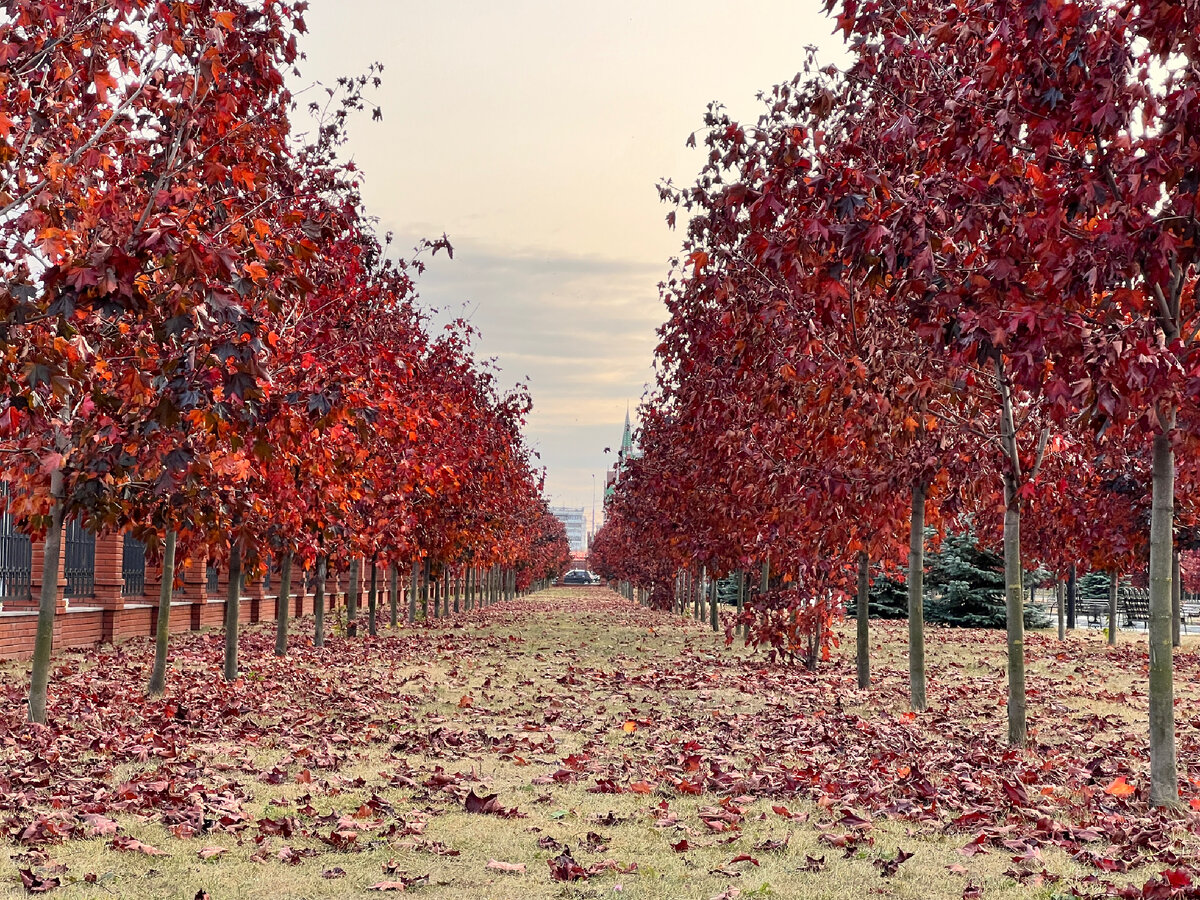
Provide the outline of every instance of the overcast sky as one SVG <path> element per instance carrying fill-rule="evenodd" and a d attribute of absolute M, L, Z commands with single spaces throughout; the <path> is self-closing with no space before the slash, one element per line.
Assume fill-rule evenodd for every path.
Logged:
<path fill-rule="evenodd" d="M 440 253 L 419 282 L 424 302 L 469 317 L 482 334 L 479 355 L 497 358 L 503 384 L 528 381 L 535 406 L 525 434 L 546 468 L 551 502 L 591 509 L 593 474 L 599 511 L 605 469 L 612 464 L 626 410 L 635 408 L 650 377 L 656 327 L 666 318 L 656 290 L 682 237 L 667 228 L 655 185 L 663 178 L 690 184 L 702 164 L 702 150 L 684 148 L 688 135 L 700 128 L 707 102 L 718 99 L 745 121 L 758 116 L 757 92 L 789 78 L 802 66 L 805 44 L 819 45 L 822 60 L 839 61 L 840 45 L 818 2 L 615 0 L 603 3 L 448 0 L 310 0 L 305 80 L 331 81 L 339 74 L 359 74 L 372 60 L 384 64 L 384 84 L 371 99 L 383 109 L 382 122 L 363 115 L 353 123 L 349 151 L 365 173 L 367 206 L 405 250 L 422 238 L 448 234 L 456 250 L 452 262 Z"/>

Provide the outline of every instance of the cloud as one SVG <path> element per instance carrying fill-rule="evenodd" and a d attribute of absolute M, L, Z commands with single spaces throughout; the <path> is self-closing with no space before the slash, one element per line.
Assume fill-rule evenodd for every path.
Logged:
<path fill-rule="evenodd" d="M 527 383 L 535 404 L 525 434 L 547 468 L 547 492 L 556 502 L 590 507 L 592 473 L 602 490 L 604 473 L 615 457 L 602 453 L 605 446 L 617 448 L 627 407 L 635 407 L 652 375 L 651 363 L 657 339 L 655 331 L 666 315 L 656 290 L 665 268 L 637 261 L 494 246 L 468 239 L 455 242 L 454 260 L 438 255 L 418 282 L 423 305 L 439 309 L 435 322 L 445 322 L 461 316 L 481 333 L 475 346 L 481 358 L 495 357 L 501 385 L 508 387 L 519 381 Z"/>

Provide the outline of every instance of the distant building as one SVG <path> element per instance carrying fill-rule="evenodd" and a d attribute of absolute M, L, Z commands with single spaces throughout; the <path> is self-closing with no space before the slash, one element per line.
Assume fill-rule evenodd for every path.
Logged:
<path fill-rule="evenodd" d="M 582 553 L 586 551 L 586 540 L 587 526 L 584 507 L 551 507 L 550 512 L 563 523 L 572 553 Z"/>
<path fill-rule="evenodd" d="M 632 432 L 629 414 L 627 409 L 619 454 L 616 461 L 606 475 L 605 494 L 606 500 L 611 496 L 617 484 L 620 480 L 625 467 L 631 459 L 635 458 L 641 454 L 633 448 Z"/>

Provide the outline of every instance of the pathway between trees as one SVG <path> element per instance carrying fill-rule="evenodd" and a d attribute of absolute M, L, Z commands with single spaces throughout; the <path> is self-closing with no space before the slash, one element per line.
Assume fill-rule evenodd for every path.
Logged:
<path fill-rule="evenodd" d="M 604 589 L 556 589 L 432 626 L 401 629 L 374 642 L 336 637 L 318 652 L 301 626 L 286 659 L 274 658 L 271 628 L 254 628 L 243 637 L 244 678 L 228 686 L 220 678 L 221 634 L 179 635 L 165 699 L 149 704 L 142 693 L 153 647 L 147 640 L 58 658 L 47 729 L 24 723 L 22 667 L 8 666 L 0 750 L 0 818 L 14 861 L 1 895 L 45 888 L 55 896 L 98 896 L 94 883 L 122 896 L 244 898 L 371 896 L 372 888 L 448 898 L 637 897 L 694 898 L 772 896 L 1018 897 L 1032 884 L 1079 885 L 1086 896 L 1144 882 L 1167 870 L 1198 881 L 1194 813 L 1167 819 L 1147 812 L 1145 802 L 1144 647 L 1134 641 L 1107 651 L 1092 634 L 1058 642 L 1030 635 L 1032 749 L 1014 752 L 1004 744 L 1003 633 L 934 630 L 930 642 L 930 712 L 907 714 L 902 623 L 876 628 L 876 684 L 868 694 L 854 689 L 853 648 L 844 644 L 819 674 L 776 668 L 684 620 L 630 605 Z M 1197 657 L 1189 646 L 1179 657 L 1184 709 L 1194 709 Z M 1198 772 L 1198 718 L 1181 732 L 1181 771 Z"/>

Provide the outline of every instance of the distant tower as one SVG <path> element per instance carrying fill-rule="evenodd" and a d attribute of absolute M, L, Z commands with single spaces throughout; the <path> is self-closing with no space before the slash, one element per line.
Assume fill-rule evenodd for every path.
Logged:
<path fill-rule="evenodd" d="M 612 494 L 630 460 L 637 455 L 633 446 L 632 431 L 629 411 L 627 407 L 620 449 L 616 461 L 607 474 L 604 496 L 606 501 Z"/>

